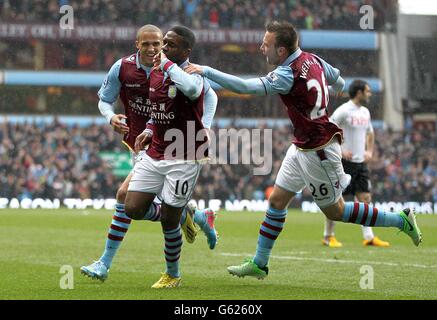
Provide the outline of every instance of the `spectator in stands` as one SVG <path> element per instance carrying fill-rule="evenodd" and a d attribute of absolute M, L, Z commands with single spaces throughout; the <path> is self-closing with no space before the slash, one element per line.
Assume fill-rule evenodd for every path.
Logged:
<path fill-rule="evenodd" d="M 104 125 L 93 125 L 86 127 L 70 127 L 56 121 L 50 124 L 40 125 L 34 123 L 14 124 L 6 122 L 0 125 L 0 197 L 13 198 L 67 198 L 71 197 L 92 198 L 112 198 L 121 180 L 111 173 L 109 165 L 100 158 L 99 153 L 103 151 L 121 152 L 125 149 L 119 142 L 119 137 Z M 402 132 L 393 132 L 375 129 L 376 136 L 374 157 L 368 165 L 371 176 L 370 180 L 379 181 L 372 186 L 374 201 L 378 202 L 388 198 L 393 201 L 430 201 L 437 202 L 437 135 L 435 130 L 426 127 Z M 218 199 L 222 200 L 265 199 L 279 169 L 281 159 L 291 138 L 289 127 L 281 127 L 273 129 L 273 167 L 272 174 L 267 176 L 253 176 L 253 166 L 238 164 L 209 164 L 201 171 L 193 199 Z M 310 194 L 305 189 L 300 198 L 304 200 L 310 199 Z M 232 123 L 228 128 L 237 127 Z M 249 148 L 243 152 L 252 152 Z M 232 150 L 227 150 L 228 157 Z M 218 128 L 212 128 L 217 132 Z"/>
<path fill-rule="evenodd" d="M 6 0 L 0 2 L 0 20 L 8 22 L 44 23 L 57 24 L 60 16 L 59 9 L 63 4 L 72 5 L 76 22 L 82 25 L 91 24 L 141 25 L 151 23 L 164 27 L 169 26 L 178 22 L 194 28 L 194 17 L 199 16 L 205 17 L 201 20 L 200 28 L 255 28 L 262 29 L 267 20 L 289 20 L 299 29 L 309 28 L 336 29 L 351 29 L 358 30 L 360 17 L 359 8 L 365 4 L 373 6 L 374 10 L 376 29 L 385 28 L 389 30 L 393 28 L 396 17 L 397 0 L 334 0 L 291 0 L 287 1 L 265 0 L 154 0 L 143 1 L 139 0 L 126 1 L 106 0 L 80 0 L 63 1 L 50 0 L 48 6 L 44 0 L 26 0 L 16 1 Z"/>

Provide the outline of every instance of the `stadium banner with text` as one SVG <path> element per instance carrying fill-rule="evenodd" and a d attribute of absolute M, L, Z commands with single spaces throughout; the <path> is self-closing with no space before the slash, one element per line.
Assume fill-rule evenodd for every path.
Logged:
<path fill-rule="evenodd" d="M 14 198 L 10 199 L 6 198 L 0 198 L 0 209 L 57 209 L 61 208 L 85 210 L 88 209 L 98 209 L 114 210 L 116 202 L 115 198 L 103 199 L 80 199 L 76 198 L 56 199 L 45 199 L 39 198 L 31 199 L 27 198 L 21 199 Z M 228 200 L 224 201 L 217 199 L 212 199 L 208 201 L 202 200 L 191 200 L 190 202 L 197 206 L 198 209 L 210 208 L 215 211 L 224 210 L 231 212 L 245 211 L 252 212 L 265 212 L 268 208 L 268 200 Z M 375 205 L 377 209 L 388 211 L 399 211 L 407 207 L 415 209 L 417 214 L 437 214 L 437 203 L 427 202 L 417 202 L 408 201 L 404 202 L 377 202 L 370 205 Z M 307 201 L 303 201 L 300 208 L 305 213 L 316 213 L 321 211 L 314 202 Z"/>
<path fill-rule="evenodd" d="M 101 158 L 111 166 L 113 174 L 118 177 L 125 177 L 129 174 L 132 169 L 132 165 L 131 154 L 128 152 L 102 152 L 98 154 Z"/>
<path fill-rule="evenodd" d="M 34 39 L 60 41 L 82 41 L 86 40 L 93 41 L 132 41 L 136 38 L 136 34 L 138 27 L 130 26 L 99 26 L 95 25 L 79 26 L 75 26 L 74 29 L 63 29 L 56 25 L 34 24 L 4 23 L 0 23 L 0 39 Z M 300 30 L 301 47 L 306 48 L 341 49 L 360 50 L 378 50 L 378 34 L 375 32 L 319 30 Z M 261 29 L 257 30 L 207 29 L 193 30 L 198 43 L 225 43 L 248 44 L 258 44 L 262 43 L 265 31 Z"/>

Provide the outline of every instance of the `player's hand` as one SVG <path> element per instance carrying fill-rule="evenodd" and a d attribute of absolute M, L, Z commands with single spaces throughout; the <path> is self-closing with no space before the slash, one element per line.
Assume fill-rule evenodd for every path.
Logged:
<path fill-rule="evenodd" d="M 167 59 L 167 57 L 162 50 L 159 53 L 154 56 L 153 63 L 154 64 L 153 69 L 160 70 L 160 68 L 162 60 Z"/>
<path fill-rule="evenodd" d="M 147 145 L 150 144 L 151 140 L 152 140 L 152 136 L 151 134 L 147 132 L 144 132 L 137 136 L 137 137 L 135 141 L 134 148 L 135 153 L 137 153 L 137 154 L 142 150 L 144 150 Z"/>
<path fill-rule="evenodd" d="M 364 154 L 364 162 L 366 162 L 370 161 L 373 155 L 372 152 L 368 151 L 367 150 Z"/>
<path fill-rule="evenodd" d="M 203 70 L 202 66 L 196 64 L 188 63 L 188 65 L 183 70 L 189 74 L 191 74 L 196 73 L 200 75 L 203 75 Z"/>
<path fill-rule="evenodd" d="M 125 120 L 128 117 L 123 114 L 115 114 L 111 119 L 110 124 L 113 126 L 114 130 L 115 131 L 123 135 L 128 133 L 129 132 L 129 128 L 126 124 Z"/>
<path fill-rule="evenodd" d="M 345 151 L 342 151 L 342 155 L 343 159 L 347 160 L 351 160 L 352 158 L 352 152 L 347 150 L 343 150 Z"/>

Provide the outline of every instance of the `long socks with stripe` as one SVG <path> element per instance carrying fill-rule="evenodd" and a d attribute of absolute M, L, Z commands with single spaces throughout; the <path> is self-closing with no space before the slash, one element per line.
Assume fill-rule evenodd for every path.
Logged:
<path fill-rule="evenodd" d="M 173 277 L 180 277 L 179 266 L 179 260 L 181 252 L 182 243 L 183 243 L 182 239 L 182 235 L 180 225 L 176 229 L 168 230 L 164 230 L 165 246 L 164 251 L 167 269 L 166 268 L 166 273 Z"/>
<path fill-rule="evenodd" d="M 109 269 L 116 254 L 123 240 L 125 235 L 128 230 L 131 223 L 131 219 L 125 214 L 124 204 L 120 203 L 116 203 L 115 208 L 115 212 L 109 229 L 106 243 L 104 252 L 100 259 L 105 265 Z M 146 213 L 144 220 L 155 221 L 161 221 L 161 206 L 159 203 L 153 202 Z M 184 209 L 181 219 L 181 224 L 185 222 L 186 214 L 186 210 Z"/>
<path fill-rule="evenodd" d="M 254 258 L 254 262 L 261 268 L 265 267 L 268 264 L 270 253 L 276 240 L 283 228 L 285 220 L 287 213 L 287 209 L 281 210 L 277 210 L 270 207 L 268 208 L 265 218 L 260 228 L 256 254 Z"/>
<path fill-rule="evenodd" d="M 153 202 L 151 206 L 150 206 L 143 219 L 143 220 L 154 221 L 161 221 L 161 204 L 160 204 Z M 186 208 L 185 206 L 181 216 L 180 224 L 183 224 L 185 221 L 187 213 Z"/>
<path fill-rule="evenodd" d="M 111 267 L 112 261 L 117 251 L 120 246 L 129 227 L 132 220 L 125 214 L 124 204 L 118 203 L 115 206 L 115 210 L 109 231 L 104 252 L 100 259 L 105 265 L 108 269 Z"/>
<path fill-rule="evenodd" d="M 325 222 L 324 237 L 325 238 L 336 235 L 335 234 L 334 230 L 335 228 L 335 221 L 326 218 Z M 362 225 L 362 229 L 363 237 L 364 239 L 369 241 L 373 239 L 374 238 L 374 234 L 372 228 L 367 226 Z"/>
<path fill-rule="evenodd" d="M 161 205 L 157 203 L 153 202 L 152 203 L 149 208 L 144 217 L 143 220 L 156 221 L 160 221 L 161 219 Z"/>
<path fill-rule="evenodd" d="M 365 203 L 351 202 L 346 202 L 344 208 L 342 219 L 343 222 L 359 224 L 366 226 L 387 227 L 396 227 L 402 230 L 404 222 L 403 219 L 399 213 L 382 211 Z"/>

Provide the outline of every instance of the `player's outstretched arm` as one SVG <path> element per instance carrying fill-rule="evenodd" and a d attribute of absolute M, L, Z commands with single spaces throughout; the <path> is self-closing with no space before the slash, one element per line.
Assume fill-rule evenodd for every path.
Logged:
<path fill-rule="evenodd" d="M 217 70 L 207 66 L 202 66 L 194 65 L 186 69 L 186 72 L 194 72 L 202 75 L 229 90 L 242 94 L 266 95 L 287 94 L 293 86 L 294 79 L 292 69 L 288 66 L 279 66 L 274 70 L 265 76 L 257 78 L 244 79 Z"/>
<path fill-rule="evenodd" d="M 263 83 L 260 78 L 244 79 L 238 77 L 230 74 L 225 73 L 207 66 L 202 66 L 190 63 L 188 67 L 183 70 L 190 74 L 196 73 L 202 75 L 211 80 L 215 82 L 224 88 L 240 94 L 245 94 L 266 95 L 266 89 Z"/>

